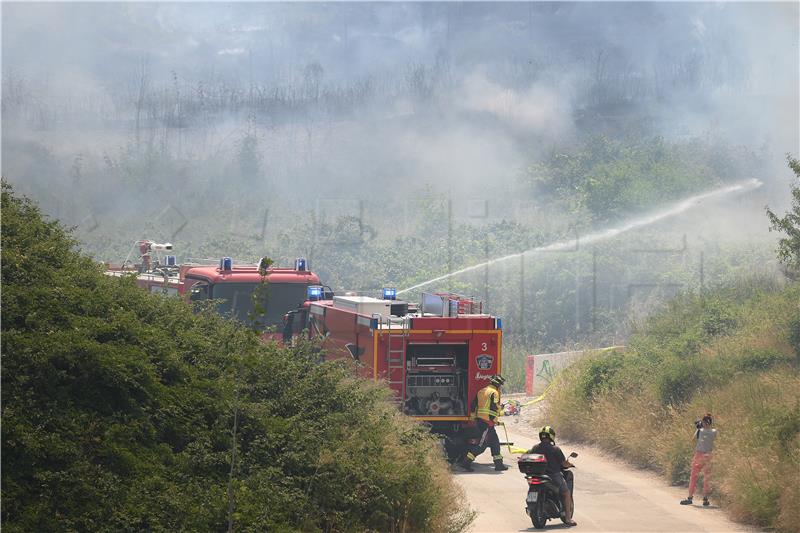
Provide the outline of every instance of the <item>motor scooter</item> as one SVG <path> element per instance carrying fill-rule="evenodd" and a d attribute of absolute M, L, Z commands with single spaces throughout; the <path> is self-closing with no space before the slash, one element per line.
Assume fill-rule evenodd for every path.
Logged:
<path fill-rule="evenodd" d="M 566 523 L 566 518 L 562 515 L 563 507 L 558 487 L 546 472 L 547 462 L 545 456 L 540 454 L 525 454 L 520 457 L 518 464 L 519 470 L 524 473 L 528 484 L 528 492 L 526 498 L 526 513 L 531 519 L 533 526 L 537 529 L 543 529 L 549 519 L 559 518 Z M 573 492 L 574 478 L 571 471 L 565 468 L 561 468 L 571 494 Z M 579 456 L 575 451 L 568 456 L 573 459 Z"/>

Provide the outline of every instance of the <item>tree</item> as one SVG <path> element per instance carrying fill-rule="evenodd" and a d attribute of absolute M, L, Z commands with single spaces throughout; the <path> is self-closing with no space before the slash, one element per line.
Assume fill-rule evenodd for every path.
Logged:
<path fill-rule="evenodd" d="M 792 209 L 781 218 L 766 206 L 766 212 L 771 224 L 770 231 L 778 231 L 788 236 L 779 240 L 778 251 L 779 260 L 787 267 L 787 275 L 795 279 L 800 273 L 800 185 L 796 184 L 791 186 L 792 202 Z M 794 173 L 799 183 L 800 179 L 800 160 L 787 155 L 788 164 Z"/>
<path fill-rule="evenodd" d="M 100 265 L 75 250 L 76 242 L 58 222 L 46 220 L 33 202 L 14 195 L 10 185 L 2 184 L 2 382 L 2 512 L 0 526 L 4 532 L 43 531 L 287 531 L 457 531 L 466 527 L 472 517 L 450 475 L 436 440 L 422 425 L 401 415 L 384 386 L 356 378 L 349 362 L 318 363 L 318 346 L 306 341 L 292 347 L 260 342 L 257 334 L 208 310 L 195 312 L 182 300 L 155 296 L 137 288 L 133 279 L 105 276 Z"/>

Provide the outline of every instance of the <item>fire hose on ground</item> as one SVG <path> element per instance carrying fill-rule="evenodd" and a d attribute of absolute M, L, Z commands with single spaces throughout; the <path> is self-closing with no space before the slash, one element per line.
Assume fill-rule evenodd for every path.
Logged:
<path fill-rule="evenodd" d="M 514 443 L 509 440 L 507 429 L 503 422 L 498 421 L 497 424 L 503 426 L 505 437 L 505 442 L 500 442 L 501 446 L 507 446 L 510 454 L 523 454 L 527 453 L 527 449 L 513 446 Z M 555 380 L 550 382 L 541 395 L 520 405 L 523 406 L 528 406 L 540 402 L 545 399 L 551 388 L 554 384 Z"/>
<path fill-rule="evenodd" d="M 513 446 L 513 442 L 509 441 L 508 433 L 505 424 L 499 421 L 495 424 L 503 426 L 505 437 L 505 441 L 500 443 L 502 447 L 503 446 L 507 446 L 510 454 L 523 454 L 527 452 L 527 449 Z"/>

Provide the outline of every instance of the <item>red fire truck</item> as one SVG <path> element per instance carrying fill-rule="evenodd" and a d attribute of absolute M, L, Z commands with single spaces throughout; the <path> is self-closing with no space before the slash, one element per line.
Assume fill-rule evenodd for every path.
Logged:
<path fill-rule="evenodd" d="M 108 265 L 107 275 L 116 276 L 135 275 L 137 284 L 149 292 L 183 297 L 190 301 L 216 300 L 219 313 L 249 324 L 254 320 L 254 292 L 264 286 L 264 313 L 257 317 L 259 326 L 269 330 L 268 337 L 279 338 L 283 335 L 284 317 L 288 312 L 303 307 L 303 303 L 308 299 L 309 287 L 314 287 L 311 292 L 325 298 L 326 289 L 321 286 L 319 277 L 308 270 L 306 260 L 298 257 L 293 268 L 277 268 L 262 262 L 258 264 L 234 264 L 231 258 L 222 258 L 217 265 L 204 265 L 197 263 L 178 264 L 174 255 L 166 255 L 174 249 L 170 243 L 161 244 L 146 240 L 136 242 L 140 255 L 140 262 L 135 264 Z"/>
<path fill-rule="evenodd" d="M 490 377 L 501 372 L 502 354 L 502 319 L 483 313 L 481 303 L 453 294 L 423 294 L 419 305 L 396 300 L 395 289 L 384 289 L 384 299 L 362 296 L 335 296 L 330 300 L 319 299 L 308 303 L 308 328 L 311 335 L 320 339 L 327 358 L 351 358 L 357 361 L 360 375 L 385 381 L 395 394 L 395 399 L 405 414 L 428 423 L 436 433 L 443 436 L 451 459 L 456 458 L 472 436 L 474 421 L 470 416 L 470 405 L 479 390 L 488 384 Z"/>

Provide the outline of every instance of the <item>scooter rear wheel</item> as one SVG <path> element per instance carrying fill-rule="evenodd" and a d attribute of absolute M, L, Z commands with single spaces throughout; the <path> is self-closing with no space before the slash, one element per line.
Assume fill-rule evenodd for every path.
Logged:
<path fill-rule="evenodd" d="M 540 493 L 539 499 L 536 503 L 530 506 L 530 517 L 534 528 L 538 529 L 542 529 L 545 527 L 547 519 L 545 514 L 544 505 L 544 495 Z"/>

